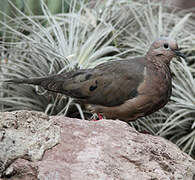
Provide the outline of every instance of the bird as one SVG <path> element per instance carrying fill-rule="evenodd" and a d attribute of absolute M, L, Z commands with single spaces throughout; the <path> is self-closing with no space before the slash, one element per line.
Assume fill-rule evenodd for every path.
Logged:
<path fill-rule="evenodd" d="M 160 37 L 153 42 L 144 57 L 127 58 L 123 60 L 105 62 L 96 66 L 96 67 L 88 69 L 78 69 L 74 71 L 66 72 L 59 74 L 43 77 L 39 77 L 23 79 L 10 79 L 4 82 L 13 83 L 38 85 L 49 91 L 60 93 L 78 100 L 84 103 L 92 113 L 96 113 L 102 115 L 108 119 L 118 119 L 127 122 L 138 120 L 137 119 L 153 113 L 157 111 L 166 105 L 170 98 L 172 90 L 172 80 L 170 66 L 171 60 L 175 57 L 180 57 L 185 58 L 184 54 L 180 52 L 177 42 L 173 39 L 166 37 Z"/>

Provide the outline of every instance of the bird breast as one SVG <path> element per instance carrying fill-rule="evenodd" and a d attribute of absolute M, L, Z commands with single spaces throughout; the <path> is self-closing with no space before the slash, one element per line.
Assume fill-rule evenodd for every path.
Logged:
<path fill-rule="evenodd" d="M 145 73 L 145 77 L 144 81 L 140 86 L 138 89 L 139 94 L 144 95 L 150 97 L 149 100 L 155 106 L 159 106 L 159 108 L 158 109 L 164 106 L 168 101 L 171 95 L 172 86 L 171 79 L 171 73 L 170 68 L 166 65 L 162 65 L 159 67 L 147 67 L 146 71 L 143 73 Z"/>

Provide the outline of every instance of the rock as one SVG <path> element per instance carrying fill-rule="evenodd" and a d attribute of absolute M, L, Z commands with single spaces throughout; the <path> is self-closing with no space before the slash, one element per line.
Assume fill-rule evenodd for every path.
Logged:
<path fill-rule="evenodd" d="M 2 172 L 2 177 L 8 177 L 13 180 L 24 179 L 38 179 L 43 180 L 47 179 L 70 180 L 115 180 L 119 179 L 128 180 L 149 180 L 153 179 L 166 180 L 170 179 L 193 180 L 195 177 L 195 160 L 183 152 L 176 146 L 170 142 L 160 137 L 146 134 L 142 134 L 133 129 L 126 122 L 107 120 L 103 120 L 95 122 L 69 118 L 60 116 L 52 117 L 48 117 L 42 113 L 23 111 L 0 114 L 1 119 L 0 126 L 5 135 L 1 135 L 0 142 L 0 152 L 5 153 L 6 148 L 10 147 L 14 150 L 7 153 L 6 159 L 1 153 L 0 158 L 5 167 Z M 16 146 L 11 143 L 14 138 Z M 29 120 L 32 126 L 27 126 Z M 34 143 L 27 143 L 27 141 L 33 141 Z M 36 144 L 42 145 L 38 148 Z M 31 135 L 34 138 L 29 139 Z M 11 117 L 7 119 L 4 117 Z M 31 117 L 30 119 L 25 117 Z M 21 134 L 23 134 L 23 140 Z M 49 138 L 49 144 L 47 136 Z M 8 142 L 8 145 L 4 142 Z"/>
<path fill-rule="evenodd" d="M 48 116 L 43 113 L 39 112 L 17 111 L 19 112 L 15 112 L 7 113 L 9 112 L 0 113 L 0 162 L 1 166 L 0 167 L 0 173 L 2 173 L 7 166 L 16 159 L 21 157 L 22 158 L 27 159 L 31 161 L 41 160 L 43 155 L 44 151 L 55 146 L 59 142 L 60 138 L 60 127 L 55 125 L 54 122 L 50 120 Z"/>

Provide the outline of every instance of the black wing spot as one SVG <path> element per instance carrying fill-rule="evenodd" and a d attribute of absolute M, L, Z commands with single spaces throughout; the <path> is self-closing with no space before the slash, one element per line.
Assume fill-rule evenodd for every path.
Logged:
<path fill-rule="evenodd" d="M 97 83 L 95 86 L 93 85 L 92 84 L 89 88 L 90 91 L 94 91 L 97 87 Z"/>
<path fill-rule="evenodd" d="M 137 96 L 138 94 L 137 89 L 133 89 L 129 94 L 129 97 L 133 98 Z"/>
<path fill-rule="evenodd" d="M 89 80 L 92 75 L 93 74 L 88 74 L 85 76 L 85 80 Z"/>

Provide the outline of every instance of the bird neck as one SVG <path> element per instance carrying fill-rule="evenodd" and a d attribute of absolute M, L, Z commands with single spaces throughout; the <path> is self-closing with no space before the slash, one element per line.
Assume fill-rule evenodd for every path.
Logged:
<path fill-rule="evenodd" d="M 169 58 L 167 58 L 163 56 L 162 57 L 156 56 L 147 56 L 146 58 L 147 64 L 148 66 L 153 67 L 155 68 L 153 69 L 158 69 L 169 67 L 170 63 L 170 62 Z"/>
<path fill-rule="evenodd" d="M 171 73 L 170 68 L 169 64 L 170 66 L 170 61 L 168 61 L 164 59 L 163 60 L 159 58 L 164 58 L 162 57 L 154 56 L 150 57 L 152 56 L 146 56 L 146 63 L 147 75 L 150 77 L 154 77 L 154 79 L 159 79 L 157 78 L 158 76 L 161 80 L 161 76 L 164 77 L 164 75 L 170 77 L 170 81 L 171 79 Z"/>
<path fill-rule="evenodd" d="M 145 77 L 146 80 L 149 85 L 147 92 L 153 96 L 157 95 L 158 96 L 163 96 L 161 97 L 167 99 L 170 97 L 171 93 L 172 84 L 171 82 L 172 78 L 170 69 L 169 65 L 165 63 L 159 62 L 148 61 L 146 64 Z"/>
<path fill-rule="evenodd" d="M 170 69 L 169 65 L 165 63 L 153 62 L 147 62 L 146 66 L 148 73 L 151 72 L 153 73 L 151 74 L 158 73 L 160 73 L 158 74 L 163 73 L 170 74 Z"/>

